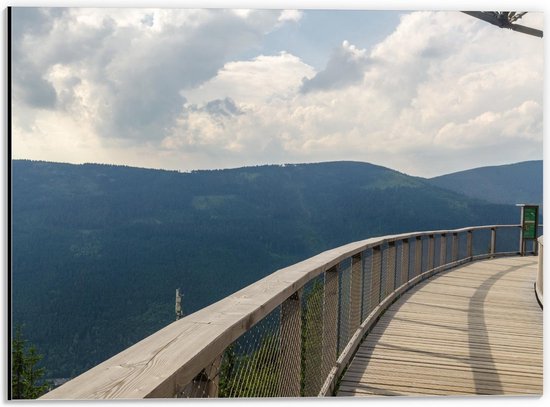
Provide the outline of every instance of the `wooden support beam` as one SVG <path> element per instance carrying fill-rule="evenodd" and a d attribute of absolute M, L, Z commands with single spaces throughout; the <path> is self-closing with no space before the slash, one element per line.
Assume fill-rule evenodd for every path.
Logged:
<path fill-rule="evenodd" d="M 473 233 L 470 229 L 468 232 L 467 230 L 467 244 L 466 242 L 467 247 L 467 251 L 466 255 L 469 259 L 470 258 L 473 256 L 473 243 L 472 245 L 473 239 Z"/>

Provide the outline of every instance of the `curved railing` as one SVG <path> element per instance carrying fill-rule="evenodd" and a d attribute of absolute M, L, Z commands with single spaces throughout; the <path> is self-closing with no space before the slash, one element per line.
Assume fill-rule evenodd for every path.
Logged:
<path fill-rule="evenodd" d="M 450 230 L 411 233 L 372 238 L 338 247 L 278 271 L 218 302 L 171 324 L 42 397 L 48 399 L 145 398 L 186 397 L 286 397 L 333 395 L 338 379 L 364 336 L 383 311 L 406 290 L 433 274 L 475 259 L 518 254 L 520 225 L 493 225 Z"/>
<path fill-rule="evenodd" d="M 543 236 L 539 236 L 537 244 L 538 244 L 538 269 L 537 278 L 535 284 L 535 290 L 538 302 L 539 302 L 542 308 L 543 304 Z"/>

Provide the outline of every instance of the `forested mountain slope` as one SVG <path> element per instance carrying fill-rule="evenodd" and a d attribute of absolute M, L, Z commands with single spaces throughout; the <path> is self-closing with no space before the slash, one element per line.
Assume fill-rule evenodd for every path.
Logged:
<path fill-rule="evenodd" d="M 491 202 L 507 204 L 526 203 L 543 205 L 543 161 L 530 161 L 506 165 L 483 167 L 449 174 L 433 178 L 429 180 L 431 184 L 457 192 L 462 193 L 470 197 L 481 199 Z"/>
<path fill-rule="evenodd" d="M 370 164 L 353 162 L 251 167 L 237 169 L 186 173 L 95 164 L 75 165 L 17 160 L 13 163 L 12 306 L 14 322 L 24 324 L 27 337 L 45 356 L 44 363 L 51 377 L 75 376 L 164 326 L 174 319 L 174 295 L 176 287 L 182 288 L 184 311 L 189 314 L 281 268 L 330 248 L 367 237 L 407 231 L 450 228 L 482 224 L 515 223 L 518 217 L 517 208 L 480 201 L 431 185 L 429 181 Z"/>

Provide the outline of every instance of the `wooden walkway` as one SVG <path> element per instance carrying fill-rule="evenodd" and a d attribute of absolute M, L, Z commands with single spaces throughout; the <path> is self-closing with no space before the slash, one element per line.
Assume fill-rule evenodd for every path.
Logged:
<path fill-rule="evenodd" d="M 542 395 L 543 381 L 543 314 L 534 294 L 534 283 L 537 271 L 537 257 L 505 257 L 476 262 L 439 274 L 415 287 L 405 294 L 385 312 L 361 345 L 340 384 L 337 396 L 408 395 L 418 396 L 441 395 Z"/>

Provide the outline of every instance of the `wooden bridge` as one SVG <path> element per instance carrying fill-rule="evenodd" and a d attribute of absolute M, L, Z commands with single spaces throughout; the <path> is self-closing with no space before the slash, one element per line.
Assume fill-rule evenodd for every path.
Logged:
<path fill-rule="evenodd" d="M 421 232 L 372 238 L 333 249 L 281 270 L 206 308 L 177 321 L 45 395 L 42 399 L 153 398 L 180 397 L 290 397 L 313 396 L 426 395 L 479 395 L 483 394 L 542 395 L 542 239 L 527 253 L 519 243 L 520 225 L 494 225 L 442 231 Z"/>
<path fill-rule="evenodd" d="M 338 396 L 391 395 L 542 395 L 543 378 L 542 355 L 542 311 L 535 297 L 533 286 L 537 273 L 537 259 L 532 257 L 511 257 L 477 262 L 448 271 L 420 284 L 408 292 L 387 310 L 359 348 L 340 384 Z"/>

